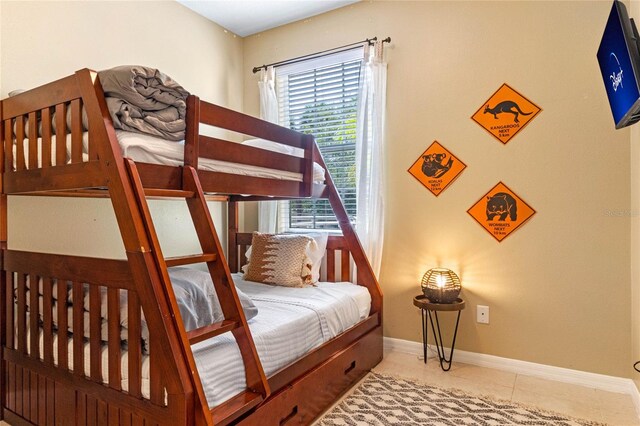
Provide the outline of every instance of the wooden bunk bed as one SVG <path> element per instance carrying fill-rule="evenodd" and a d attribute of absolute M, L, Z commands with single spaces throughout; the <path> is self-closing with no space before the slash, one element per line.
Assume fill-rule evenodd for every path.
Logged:
<path fill-rule="evenodd" d="M 122 156 L 97 73 L 86 69 L 1 102 L 0 159 L 2 192 L 0 197 L 2 266 L 0 292 L 1 384 L 2 418 L 12 424 L 210 425 L 215 424 L 274 425 L 311 423 L 338 396 L 382 359 L 382 294 L 328 172 L 324 182 L 313 182 L 313 163 L 327 168 L 312 137 L 199 100 L 195 95 L 187 99 L 187 124 L 183 167 L 138 163 Z M 371 296 L 370 316 L 276 373 L 266 378 L 230 274 L 241 266 L 252 235 L 238 232 L 238 202 L 298 198 L 328 198 L 343 234 L 328 239 L 326 281 L 350 281 L 351 265 L 357 268 L 357 284 L 367 288 Z M 11 250 L 7 244 L 7 196 L 19 194 L 110 197 L 126 252 L 126 260 L 106 259 Z M 241 353 L 247 384 L 247 390 L 215 407 L 208 406 L 190 345 L 228 332 L 233 333 Z M 206 262 L 226 320 L 186 332 L 172 291 L 168 267 Z M 163 257 L 147 202 L 147 197 L 185 198 L 203 253 L 175 258 Z M 201 135 L 201 123 L 303 149 L 303 159 Z M 301 182 L 199 170 L 198 164 L 202 157 L 302 174 Z M 224 253 L 207 206 L 205 193 L 217 195 L 228 204 L 228 260 Z M 127 364 L 121 364 L 121 295 L 127 297 L 128 329 Z M 108 340 L 101 339 L 101 295 L 106 292 Z M 149 347 L 145 353 L 140 343 L 142 312 L 149 326 Z M 149 361 L 149 397 L 143 396 L 142 372 L 143 356 Z M 90 329 L 87 340 L 63 331 L 72 325 L 74 330 Z M 83 110 L 88 120 L 88 144 L 83 148 Z M 70 300 L 81 300 L 87 290 L 88 307 Z M 121 382 L 127 376 L 126 390 Z"/>

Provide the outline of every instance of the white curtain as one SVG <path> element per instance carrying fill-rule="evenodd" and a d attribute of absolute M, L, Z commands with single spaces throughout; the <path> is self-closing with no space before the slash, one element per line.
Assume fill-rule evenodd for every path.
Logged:
<path fill-rule="evenodd" d="M 382 41 L 376 41 L 373 46 L 365 46 L 365 54 L 362 70 L 362 85 L 359 99 L 356 140 L 357 215 L 356 224 L 356 231 L 370 262 L 375 274 L 379 276 L 382 256 L 384 229 L 384 172 L 383 168 L 384 152 L 384 145 L 387 66 L 383 59 L 383 45 Z"/>
<path fill-rule="evenodd" d="M 259 82 L 260 104 L 260 118 L 267 121 L 278 124 L 279 110 L 277 97 L 275 89 L 275 71 L 272 66 L 266 69 L 262 69 Z M 258 203 L 258 231 L 262 233 L 275 233 L 277 228 L 278 205 L 278 201 L 263 201 Z"/>

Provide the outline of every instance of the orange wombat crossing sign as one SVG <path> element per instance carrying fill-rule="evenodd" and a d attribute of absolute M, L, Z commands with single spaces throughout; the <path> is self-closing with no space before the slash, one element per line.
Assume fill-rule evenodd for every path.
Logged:
<path fill-rule="evenodd" d="M 478 223 L 498 241 L 500 242 L 532 217 L 536 212 L 528 204 L 501 182 L 500 182 L 487 193 L 467 211 Z"/>
<path fill-rule="evenodd" d="M 449 151 L 435 140 L 421 155 L 407 171 L 430 191 L 437 196 L 453 182 L 466 167 L 466 165 Z"/>
<path fill-rule="evenodd" d="M 505 83 L 470 117 L 475 121 L 503 144 L 507 143 L 530 122 L 534 119 L 541 110 L 539 107 Z"/>

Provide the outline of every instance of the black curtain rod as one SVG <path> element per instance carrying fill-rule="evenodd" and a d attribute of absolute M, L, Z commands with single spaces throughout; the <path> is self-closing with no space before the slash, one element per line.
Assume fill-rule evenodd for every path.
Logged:
<path fill-rule="evenodd" d="M 278 66 L 296 63 L 305 60 L 313 58 L 318 58 L 342 51 L 346 51 L 358 48 L 365 43 L 371 45 L 375 41 L 377 41 L 377 37 L 373 37 L 357 42 L 334 48 L 286 60 L 264 65 L 253 68 L 253 73 L 256 73 L 262 69 L 266 69 L 271 66 Z M 381 41 L 384 43 L 390 43 L 392 38 L 388 37 Z"/>

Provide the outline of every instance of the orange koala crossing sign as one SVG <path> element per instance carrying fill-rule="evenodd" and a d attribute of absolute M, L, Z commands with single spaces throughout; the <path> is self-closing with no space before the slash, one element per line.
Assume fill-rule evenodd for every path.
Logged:
<path fill-rule="evenodd" d="M 478 223 L 498 241 L 500 242 L 532 217 L 536 212 L 528 204 L 501 182 L 500 182 L 487 193 L 467 211 Z"/>
<path fill-rule="evenodd" d="M 530 122 L 534 119 L 541 110 L 539 107 L 505 83 L 473 114 L 471 118 L 498 140 L 504 144 L 508 143 L 512 138 Z"/>
<path fill-rule="evenodd" d="M 407 171 L 430 191 L 437 196 L 453 182 L 466 167 L 466 165 L 438 142 L 434 141 L 421 155 Z"/>

